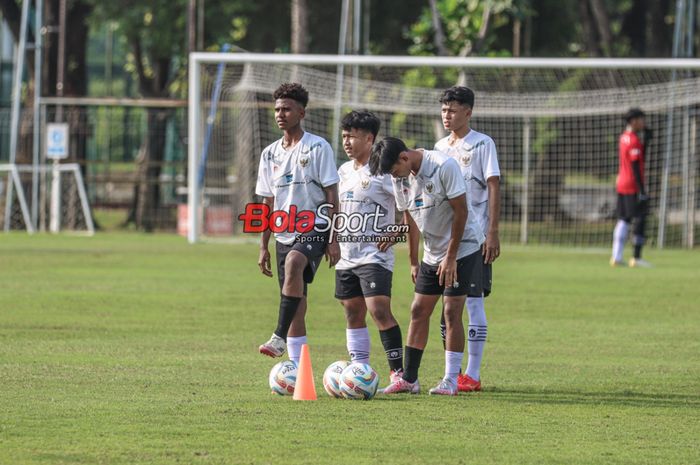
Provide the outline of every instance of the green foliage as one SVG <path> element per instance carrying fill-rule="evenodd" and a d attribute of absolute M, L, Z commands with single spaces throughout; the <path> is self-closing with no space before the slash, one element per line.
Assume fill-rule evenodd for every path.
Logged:
<path fill-rule="evenodd" d="M 527 1 L 507 0 L 493 0 L 489 1 L 469 0 L 438 0 L 437 6 L 441 16 L 445 39 L 445 46 L 452 55 L 470 55 L 476 44 L 484 21 L 484 12 L 487 7 L 491 12 L 489 28 L 483 42 L 480 54 L 489 54 L 508 55 L 509 50 L 493 48 L 497 36 L 493 31 L 509 23 L 513 17 L 523 18 L 530 13 Z M 437 53 L 433 38 L 435 32 L 433 26 L 432 14 L 430 8 L 425 6 L 419 20 L 411 28 L 409 34 L 414 44 L 409 49 L 409 53 L 416 55 L 433 54 Z"/>
<path fill-rule="evenodd" d="M 261 357 L 256 350 L 276 323 L 277 282 L 258 273 L 256 243 L 187 245 L 179 236 L 103 233 L 91 238 L 67 236 L 8 234 L 0 242 L 0 395 L 2 464 L 256 464 L 459 463 L 540 465 L 545 464 L 599 465 L 655 463 L 696 464 L 699 408 L 697 291 L 699 251 L 648 251 L 654 269 L 610 269 L 606 251 L 507 246 L 498 261 L 494 292 L 487 300 L 489 335 L 483 369 L 484 392 L 449 399 L 406 395 L 363 402 L 329 399 L 322 390 L 320 379 L 327 364 L 346 357 L 344 315 L 333 295 L 333 272 L 322 266 L 310 288 L 307 322 L 318 402 L 299 402 L 269 394 L 267 375 L 275 361 Z M 398 249 L 392 308 L 406 335 L 412 291 L 404 247 Z M 425 390 L 443 375 L 444 355 L 436 326 L 432 327 L 420 374 Z M 371 361 L 384 385 L 388 370 L 376 328 L 368 318 L 372 343 Z"/>

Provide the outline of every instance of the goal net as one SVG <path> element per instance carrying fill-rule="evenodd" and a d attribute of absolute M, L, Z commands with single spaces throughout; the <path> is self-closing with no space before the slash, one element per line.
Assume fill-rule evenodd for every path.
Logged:
<path fill-rule="evenodd" d="M 4 231 L 23 230 L 30 232 L 41 231 L 59 232 L 64 231 L 89 234 L 94 234 L 94 225 L 79 165 L 75 164 L 41 165 L 34 167 L 30 165 L 4 164 L 0 166 L 0 218 L 3 222 Z M 33 180 L 37 176 L 42 187 L 32 193 Z M 36 207 L 32 208 L 32 198 L 36 199 Z"/>
<path fill-rule="evenodd" d="M 618 166 L 618 139 L 625 126 L 623 116 L 630 107 L 643 108 L 653 135 L 647 147 L 645 178 L 651 198 L 651 212 L 647 227 L 648 242 L 660 246 L 694 246 L 697 220 L 698 172 L 698 105 L 700 101 L 700 60 L 591 60 L 316 56 L 192 53 L 190 66 L 189 161 L 189 241 L 238 233 L 238 217 L 247 202 L 253 201 L 259 157 L 263 148 L 282 136 L 274 121 L 272 92 L 283 82 L 300 82 L 311 93 L 303 128 L 327 139 L 336 151 L 338 165 L 347 159 L 340 143 L 339 119 L 350 109 L 367 109 L 377 114 L 383 122 L 379 137 L 390 135 L 404 139 L 409 146 L 432 148 L 446 134 L 441 125 L 439 97 L 442 90 L 458 83 L 472 88 L 477 96 L 470 127 L 491 136 L 496 143 L 502 174 L 501 236 L 503 241 L 588 246 L 609 245 L 614 224 L 616 203 L 615 182 Z"/>

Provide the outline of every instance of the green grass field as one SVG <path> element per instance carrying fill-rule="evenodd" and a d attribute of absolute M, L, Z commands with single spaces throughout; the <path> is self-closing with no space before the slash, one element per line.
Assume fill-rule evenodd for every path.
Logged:
<path fill-rule="evenodd" d="M 495 268 L 495 294 L 488 299 L 489 337 L 482 375 L 485 391 L 450 399 L 421 396 L 377 397 L 369 402 L 328 399 L 320 382 L 324 368 L 333 361 L 346 358 L 342 309 L 333 299 L 332 271 L 322 269 L 311 289 L 308 322 L 311 353 L 319 401 L 301 402 L 269 394 L 267 374 L 274 362 L 257 354 L 257 345 L 267 339 L 276 322 L 277 283 L 257 271 L 255 243 L 187 245 L 183 239 L 167 235 L 103 234 L 92 237 L 0 235 L 0 463 L 7 464 L 224 464 L 609 464 L 698 464 L 700 455 L 700 250 L 649 251 L 646 257 L 657 266 L 652 269 L 612 269 L 607 266 L 608 251 L 506 246 Z M 394 310 L 406 334 L 411 293 L 404 250 L 400 250 L 394 285 Z M 442 376 L 443 358 L 436 316 L 420 377 L 426 389 Z M 372 329 L 372 363 L 386 384 L 387 370 L 376 330 Z"/>

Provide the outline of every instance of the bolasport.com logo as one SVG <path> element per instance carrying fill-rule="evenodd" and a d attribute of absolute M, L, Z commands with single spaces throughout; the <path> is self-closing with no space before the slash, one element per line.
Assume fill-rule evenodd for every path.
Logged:
<path fill-rule="evenodd" d="M 315 211 L 307 210 L 299 210 L 293 204 L 288 211 L 278 210 L 271 210 L 269 205 L 262 203 L 250 203 L 246 205 L 245 212 L 239 215 L 238 219 L 243 222 L 243 233 L 260 233 L 268 230 L 274 233 L 291 233 L 298 234 L 297 241 L 303 242 L 314 239 L 314 235 L 309 237 L 303 235 L 313 231 L 322 234 L 329 233 L 329 242 L 336 240 L 340 242 L 405 242 L 409 224 L 390 224 L 379 228 L 379 219 L 385 216 L 378 205 L 373 213 L 350 213 L 338 212 L 328 214 L 333 205 L 328 203 L 320 205 Z"/>

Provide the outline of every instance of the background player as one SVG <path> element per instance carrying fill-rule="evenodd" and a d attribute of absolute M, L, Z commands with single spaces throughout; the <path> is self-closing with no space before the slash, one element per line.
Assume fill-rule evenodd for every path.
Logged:
<path fill-rule="evenodd" d="M 281 85 L 273 94 L 275 101 L 275 120 L 284 136 L 264 149 L 261 157 L 255 194 L 264 196 L 264 201 L 271 209 L 289 212 L 291 206 L 296 206 L 298 211 L 308 210 L 315 211 L 320 205 L 327 203 L 333 206 L 325 212 L 330 218 L 334 214 L 338 204 L 337 184 L 339 180 L 333 152 L 329 144 L 323 138 L 304 131 L 301 126 L 309 96 L 307 91 L 298 83 L 287 83 Z M 298 364 L 302 344 L 306 343 L 306 332 L 305 323 L 307 284 L 312 282 L 321 258 L 325 254 L 330 266 L 334 266 L 341 255 L 337 241 L 328 242 L 328 234 L 312 231 L 305 234 L 302 241 L 297 233 L 282 232 L 275 233 L 277 270 L 281 293 L 277 327 L 269 340 L 258 348 L 260 352 L 271 357 L 281 357 L 289 344 L 289 358 Z M 258 264 L 263 274 L 272 278 L 269 248 L 270 230 L 262 234 Z M 321 220 L 317 215 L 317 225 L 322 225 Z"/>
<path fill-rule="evenodd" d="M 405 364 L 403 376 L 393 382 L 383 391 L 387 394 L 403 392 L 419 393 L 418 371 L 423 352 L 427 343 L 430 317 L 438 300 L 443 296 L 446 321 L 445 377 L 430 393 L 440 395 L 457 395 L 457 378 L 464 353 L 464 333 L 462 315 L 467 295 L 482 296 L 481 255 L 480 250 L 484 237 L 476 220 L 468 216 L 466 185 L 456 161 L 437 151 L 409 150 L 401 139 L 386 138 L 373 147 L 370 163 L 372 174 L 387 173 L 392 175 L 397 206 L 404 214 L 405 222 L 411 226 L 410 256 L 415 291 L 405 352 Z M 417 257 L 418 247 L 416 234 L 419 230 L 423 236 L 424 250 L 422 262 L 418 266 Z"/>
<path fill-rule="evenodd" d="M 340 240 L 341 259 L 336 266 L 336 287 L 335 296 L 344 307 L 347 322 L 346 337 L 348 351 L 353 362 L 369 363 L 370 338 L 366 323 L 367 309 L 377 325 L 391 371 L 390 379 L 394 380 L 402 375 L 403 361 L 402 338 L 400 327 L 391 312 L 391 291 L 394 260 L 393 241 L 382 242 L 368 241 L 359 242 Z M 348 235 L 361 240 L 382 234 L 376 233 L 394 223 L 396 206 L 390 175 L 371 176 L 368 163 L 372 147 L 380 127 L 380 121 L 373 113 L 353 111 L 345 115 L 341 123 L 343 147 L 350 160 L 342 165 L 338 171 L 340 179 L 339 188 L 340 210 L 344 213 L 373 215 L 379 207 L 383 216 L 367 222 L 365 229 Z"/>
<path fill-rule="evenodd" d="M 471 129 L 470 124 L 475 98 L 472 90 L 462 86 L 454 86 L 444 91 L 440 99 L 443 127 L 451 133 L 436 143 L 435 149 L 447 154 L 458 162 L 468 188 L 470 215 L 474 215 L 486 237 L 482 250 L 483 265 L 482 269 L 484 296 L 467 298 L 467 312 L 470 319 L 467 334 L 468 361 L 465 374 L 458 375 L 458 387 L 461 392 L 477 391 L 481 390 L 480 371 L 487 334 L 487 322 L 483 299 L 491 293 L 492 281 L 492 264 L 500 255 L 499 227 L 500 205 L 500 171 L 495 143 L 489 136 Z M 445 342 L 445 320 L 443 311 L 441 322 L 441 333 Z"/>
<path fill-rule="evenodd" d="M 650 138 L 650 132 L 645 130 L 644 112 L 637 108 L 632 108 L 627 113 L 625 117 L 627 125 L 619 140 L 619 169 L 616 185 L 618 195 L 617 202 L 617 209 L 618 221 L 613 233 L 613 239 L 612 256 L 610 262 L 611 266 L 617 266 L 624 265 L 623 258 L 623 250 L 628 235 L 630 223 L 634 222 L 633 236 L 634 252 L 633 258 L 629 262 L 630 267 L 650 267 L 649 263 L 641 258 L 642 248 L 645 242 L 645 229 L 649 198 L 645 189 L 644 176 L 645 150 Z M 640 140 L 638 134 L 644 130 L 645 135 L 644 145 Z"/>

